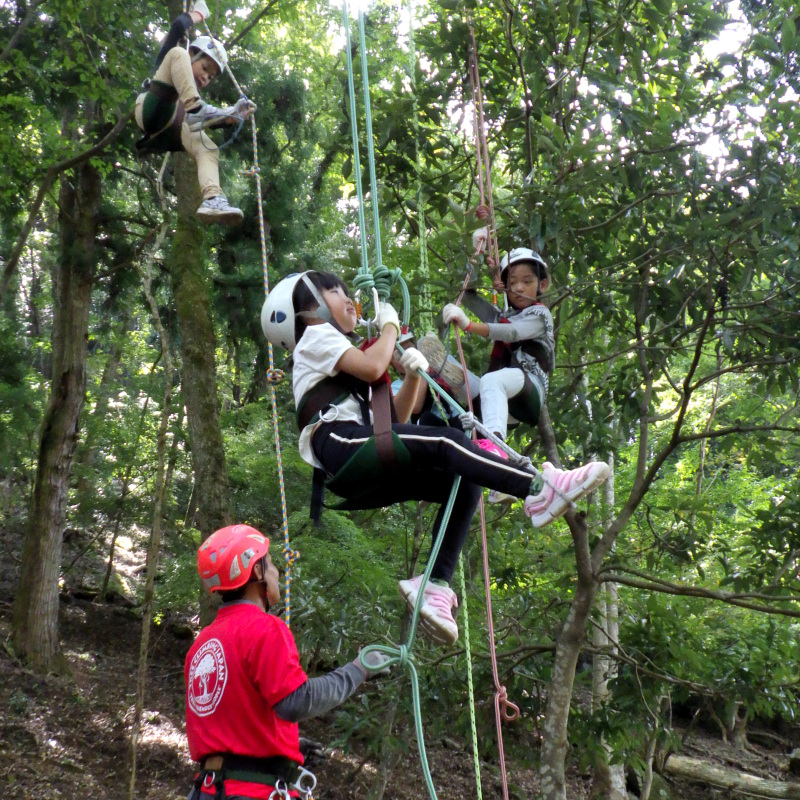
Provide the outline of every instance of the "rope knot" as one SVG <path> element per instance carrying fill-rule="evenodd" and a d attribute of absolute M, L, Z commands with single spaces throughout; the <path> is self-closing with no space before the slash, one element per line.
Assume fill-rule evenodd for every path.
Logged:
<path fill-rule="evenodd" d="M 285 375 L 284 371 L 280 369 L 274 368 L 269 368 L 266 373 L 266 379 L 269 384 L 274 386 L 280 383 L 284 379 Z"/>
<path fill-rule="evenodd" d="M 257 166 L 253 166 L 242 171 L 245 176 L 252 176 L 260 174 L 260 168 Z"/>
<path fill-rule="evenodd" d="M 510 722 L 516 720 L 520 715 L 519 707 L 508 699 L 507 691 L 505 685 L 500 685 L 496 692 L 496 700 L 499 706 L 501 715 L 504 721 Z"/>
<path fill-rule="evenodd" d="M 482 204 L 477 207 L 475 213 L 476 217 L 480 220 L 484 220 L 489 218 L 490 214 L 490 210 L 488 206 Z"/>
<path fill-rule="evenodd" d="M 398 662 L 401 666 L 405 666 L 410 660 L 409 655 L 409 650 L 408 646 L 404 644 L 400 644 L 398 647 Z"/>
<path fill-rule="evenodd" d="M 299 552 L 291 548 L 287 545 L 285 545 L 282 552 L 287 568 L 290 568 L 293 563 L 299 558 Z"/>

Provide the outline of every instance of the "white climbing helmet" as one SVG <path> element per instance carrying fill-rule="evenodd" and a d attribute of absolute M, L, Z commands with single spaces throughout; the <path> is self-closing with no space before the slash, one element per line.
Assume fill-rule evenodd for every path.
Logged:
<path fill-rule="evenodd" d="M 550 274 L 546 263 L 542 256 L 529 248 L 520 247 L 512 250 L 502 257 L 500 265 L 501 269 L 501 279 L 505 284 L 507 271 L 509 267 L 517 263 L 524 262 L 533 262 L 539 265 L 544 271 L 546 276 Z"/>
<path fill-rule="evenodd" d="M 297 316 L 310 316 L 328 321 L 332 319 L 329 309 L 317 287 L 306 276 L 314 272 L 307 271 L 302 273 L 295 273 L 286 277 L 275 286 L 266 298 L 261 310 L 261 326 L 266 339 L 274 346 L 280 347 L 291 352 L 296 346 L 295 322 Z M 312 312 L 296 312 L 294 305 L 294 293 L 297 286 L 301 281 L 318 302 L 318 308 Z"/>
<path fill-rule="evenodd" d="M 190 49 L 196 50 L 210 57 L 218 66 L 220 70 L 220 74 L 224 72 L 227 65 L 227 54 L 223 44 L 218 40 L 210 36 L 202 35 L 193 40 L 190 45 Z"/>

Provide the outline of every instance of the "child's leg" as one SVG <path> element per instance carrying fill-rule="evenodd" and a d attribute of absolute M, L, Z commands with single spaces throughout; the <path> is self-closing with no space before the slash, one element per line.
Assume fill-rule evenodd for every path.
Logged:
<path fill-rule="evenodd" d="M 407 439 L 401 433 L 401 438 L 408 448 L 416 465 L 409 469 L 399 469 L 391 475 L 392 498 L 385 498 L 386 502 L 425 501 L 441 504 L 432 535 L 438 532 L 455 477 L 455 470 L 437 468 L 431 460 L 426 460 L 415 455 L 419 448 L 416 439 Z M 483 489 L 478 485 L 462 478 L 434 567 L 430 578 L 450 582 Z M 352 423 L 333 423 L 322 427 L 314 434 L 313 445 L 316 456 L 328 471 L 336 474 L 344 465 L 372 435 L 373 428 Z M 412 425 L 396 425 L 392 428 L 399 433 L 401 429 L 416 431 L 438 431 L 455 439 L 461 438 L 471 447 L 462 432 L 443 428 L 428 428 Z M 524 472 L 526 491 L 532 476 Z"/>
<path fill-rule="evenodd" d="M 201 101 L 192 71 L 191 58 L 187 50 L 180 47 L 174 47 L 167 54 L 152 79 L 174 86 L 187 111 L 195 108 Z"/>
<path fill-rule="evenodd" d="M 407 448 L 414 464 L 409 471 L 412 480 L 402 484 L 406 489 L 397 501 L 416 499 L 441 502 L 429 496 L 422 475 L 434 470 L 440 470 L 449 476 L 460 475 L 467 482 L 507 493 L 523 499 L 531 493 L 533 473 L 476 447 L 464 432 L 453 428 L 403 424 L 393 424 L 392 428 Z M 334 475 L 373 433 L 371 426 L 335 422 L 321 426 L 314 436 L 313 445 L 315 454 L 328 472 Z"/>
<path fill-rule="evenodd" d="M 192 155 L 197 163 L 198 177 L 203 199 L 206 200 L 223 194 L 220 184 L 219 171 L 219 152 L 215 143 L 202 131 L 191 132 L 185 121 L 181 129 L 181 140 L 185 150 Z"/>
<path fill-rule="evenodd" d="M 518 368 L 504 368 L 482 375 L 480 383 L 481 411 L 483 425 L 491 431 L 504 439 L 506 438 L 508 421 L 508 401 L 522 392 L 525 385 L 525 376 L 522 370 Z"/>

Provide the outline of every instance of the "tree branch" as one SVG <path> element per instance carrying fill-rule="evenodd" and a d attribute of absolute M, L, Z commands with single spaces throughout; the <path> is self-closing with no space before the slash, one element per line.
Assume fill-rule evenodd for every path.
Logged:
<path fill-rule="evenodd" d="M 19 43 L 25 30 L 33 21 L 36 15 L 36 9 L 46 1 L 44 0 L 34 0 L 29 7 L 22 21 L 14 33 L 4 49 L 0 53 L 0 61 L 6 60 L 11 52 Z"/>
<path fill-rule="evenodd" d="M 598 576 L 601 582 L 613 582 L 639 589 L 678 596 L 695 597 L 715 600 L 750 610 L 764 613 L 781 615 L 800 619 L 800 609 L 788 609 L 752 602 L 748 599 L 772 600 L 778 602 L 800 602 L 800 596 L 774 596 L 755 593 L 733 593 L 720 590 L 713 590 L 700 587 L 672 583 L 617 566 L 613 569 L 623 569 L 625 572 L 604 572 Z M 645 579 L 637 577 L 628 577 L 627 573 L 641 576 Z"/>
<path fill-rule="evenodd" d="M 250 32 L 255 25 L 277 4 L 279 0 L 270 0 L 264 8 L 259 11 L 247 25 L 231 40 L 226 45 L 230 47 L 236 44 L 243 39 L 246 34 Z"/>
<path fill-rule="evenodd" d="M 0 299 L 5 294 L 37 217 L 45 196 L 59 174 L 95 156 L 116 139 L 133 116 L 133 110 L 125 116 L 119 119 L 115 126 L 101 140 L 84 152 L 71 157 L 55 165 L 48 167 L 43 178 L 27 219 L 18 237 L 13 251 L 4 268 L 2 283 L 0 287 Z"/>

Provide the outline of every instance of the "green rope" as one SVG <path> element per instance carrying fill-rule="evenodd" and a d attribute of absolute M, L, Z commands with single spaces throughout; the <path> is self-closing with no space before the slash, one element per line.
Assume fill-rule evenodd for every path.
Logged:
<path fill-rule="evenodd" d="M 366 658 L 370 652 L 379 652 L 388 658 L 384 665 L 388 668 L 396 664 L 407 668 L 411 682 L 414 719 L 421 764 L 426 785 L 431 800 L 438 800 L 427 760 L 424 738 L 418 677 L 414 662 L 412 650 L 417 629 L 419 614 L 424 596 L 424 591 L 443 540 L 443 534 L 446 528 L 454 506 L 455 500 L 461 480 L 461 476 L 455 476 L 450 494 L 435 538 L 433 547 L 419 589 L 406 642 L 395 647 L 383 645 L 370 645 L 362 649 L 358 657 L 365 670 L 370 671 Z"/>
<path fill-rule="evenodd" d="M 429 283 L 429 271 L 427 247 L 427 236 L 421 160 L 419 114 L 419 106 L 416 88 L 416 71 L 417 63 L 414 28 L 415 9 L 414 0 L 409 0 L 408 6 L 409 18 L 409 67 L 408 71 L 412 94 L 412 118 L 414 134 L 415 154 L 415 169 L 417 177 L 417 211 L 420 265 L 419 270 L 421 278 L 421 309 L 419 316 L 422 332 L 433 330 L 433 321 L 432 302 Z"/>
<path fill-rule="evenodd" d="M 361 244 L 361 266 L 358 270 L 354 282 L 356 290 L 369 294 L 375 288 L 381 301 L 387 301 L 393 285 L 399 285 L 402 293 L 402 306 L 401 323 L 407 327 L 410 317 L 410 296 L 400 268 L 391 270 L 383 264 L 382 257 L 378 194 L 372 126 L 364 18 L 363 12 L 359 12 L 358 18 L 362 76 L 365 110 L 365 131 L 367 140 L 371 193 L 371 199 L 376 266 L 371 272 L 368 263 L 368 249 L 364 211 L 365 204 L 361 178 L 360 157 L 352 50 L 347 0 L 343 0 L 342 10 L 343 24 L 345 28 L 349 98 L 353 147 L 353 165 L 358 203 L 358 214 Z"/>
<path fill-rule="evenodd" d="M 461 615 L 463 619 L 463 627 L 467 665 L 469 708 L 472 737 L 474 766 L 476 781 L 476 794 L 477 800 L 482 800 L 482 792 L 480 766 L 475 708 L 475 700 L 470 639 L 470 633 L 468 609 L 468 603 L 464 571 L 463 556 L 460 556 L 458 572 L 462 599 L 461 606 Z"/>
<path fill-rule="evenodd" d="M 365 124 L 365 132 L 367 141 L 371 199 L 373 222 L 373 232 L 375 244 L 375 263 L 380 267 L 383 263 L 381 245 L 381 238 L 378 202 L 378 189 L 375 165 L 374 143 L 372 128 L 369 84 L 364 15 L 363 10 L 359 10 L 358 19 L 360 49 L 362 73 L 362 83 L 364 98 Z"/>
<path fill-rule="evenodd" d="M 366 227 L 363 208 L 364 202 L 362 186 L 357 123 L 357 113 L 355 95 L 351 40 L 350 35 L 350 27 L 347 0 L 344 0 L 342 8 L 343 23 L 346 36 L 346 51 L 348 74 L 349 99 L 351 122 L 351 129 L 353 145 L 353 164 L 352 168 L 354 173 L 358 203 L 358 215 L 361 244 L 361 266 L 357 274 L 362 275 L 369 272 L 367 249 Z"/>

